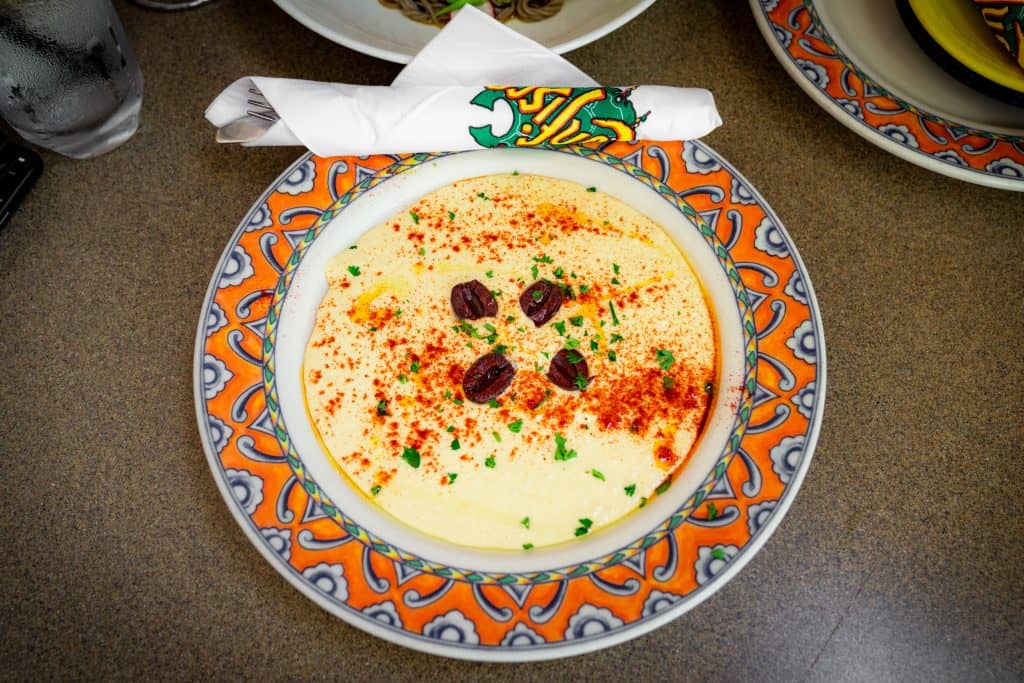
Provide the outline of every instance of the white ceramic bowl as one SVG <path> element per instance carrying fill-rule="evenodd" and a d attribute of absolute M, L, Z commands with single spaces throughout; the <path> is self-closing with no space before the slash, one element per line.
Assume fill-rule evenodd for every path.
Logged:
<path fill-rule="evenodd" d="M 484 572 L 534 572 L 583 563 L 615 552 L 648 533 L 668 518 L 702 485 L 724 450 L 732 430 L 744 376 L 744 338 L 735 296 L 727 275 L 700 231 L 672 204 L 647 185 L 604 163 L 570 154 L 538 150 L 487 150 L 456 154 L 426 163 L 377 185 L 353 201 L 326 226 L 302 258 L 283 303 L 274 351 L 280 411 L 293 445 L 306 470 L 336 506 L 365 529 L 406 551 L 434 562 Z M 321 448 L 305 410 L 300 365 L 318 307 L 327 287 L 324 270 L 329 259 L 356 241 L 367 230 L 395 215 L 424 195 L 460 179 L 515 170 L 565 179 L 587 186 L 594 185 L 654 220 L 662 226 L 688 259 L 706 290 L 719 333 L 719 387 L 705 431 L 687 465 L 676 475 L 669 491 L 653 499 L 649 505 L 606 529 L 571 543 L 544 548 L 530 553 L 478 550 L 452 544 L 420 533 L 394 519 L 351 487 Z"/>
<path fill-rule="evenodd" d="M 431 39 L 438 34 L 438 28 L 410 20 L 396 10 L 385 8 L 376 0 L 275 0 L 277 5 L 299 22 L 328 39 L 357 51 L 393 62 L 406 63 Z M 548 19 L 536 22 L 512 21 L 507 25 L 559 54 L 581 47 L 619 28 L 653 4 L 654 0 L 567 0 L 561 12 Z"/>

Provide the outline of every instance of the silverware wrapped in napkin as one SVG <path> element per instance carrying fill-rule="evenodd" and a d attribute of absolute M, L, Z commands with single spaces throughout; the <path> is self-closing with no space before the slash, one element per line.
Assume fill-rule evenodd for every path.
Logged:
<path fill-rule="evenodd" d="M 581 144 L 598 146 L 618 141 L 649 140 L 687 140 L 702 137 L 721 124 L 712 94 L 705 89 L 647 85 L 624 87 L 602 87 L 560 57 L 471 7 L 464 8 L 389 86 L 367 86 L 259 77 L 240 78 L 216 98 L 205 113 L 208 120 L 222 130 L 218 139 L 252 145 L 302 145 L 321 156 L 465 150 L 496 147 L 530 147 Z"/>

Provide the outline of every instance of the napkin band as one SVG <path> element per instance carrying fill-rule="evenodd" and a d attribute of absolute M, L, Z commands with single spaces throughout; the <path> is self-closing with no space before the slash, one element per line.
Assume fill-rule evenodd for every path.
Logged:
<path fill-rule="evenodd" d="M 210 114 L 228 97 L 241 97 L 254 85 L 258 87 L 291 136 L 291 144 L 303 144 L 320 156 L 401 153 L 429 150 L 456 151 L 500 147 L 533 147 L 571 145 L 599 146 L 619 141 L 650 140 L 687 140 L 702 137 L 722 123 L 710 92 L 702 89 L 644 85 L 628 87 L 472 86 L 365 86 L 256 78 L 239 80 L 220 95 L 206 114 L 216 126 L 226 124 Z M 267 140 L 255 140 L 252 144 L 290 144 L 280 138 L 281 130 L 270 129 Z"/>

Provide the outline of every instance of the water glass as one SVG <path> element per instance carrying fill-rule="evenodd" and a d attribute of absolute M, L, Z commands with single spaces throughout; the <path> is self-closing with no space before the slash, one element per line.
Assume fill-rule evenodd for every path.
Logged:
<path fill-rule="evenodd" d="M 119 19 L 109 0 L 0 0 L 0 114 L 27 141 L 73 158 L 88 158 L 110 151 L 130 138 L 137 129 L 143 89 L 143 79 Z"/>

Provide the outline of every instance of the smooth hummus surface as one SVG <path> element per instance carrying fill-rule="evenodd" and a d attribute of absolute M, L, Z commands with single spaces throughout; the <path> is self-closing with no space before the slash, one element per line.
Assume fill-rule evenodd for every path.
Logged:
<path fill-rule="evenodd" d="M 325 273 L 328 283 L 305 354 L 303 380 L 309 414 L 330 457 L 361 491 L 405 524 L 451 542 L 483 548 L 530 549 L 592 533 L 644 505 L 686 461 L 707 417 L 716 375 L 716 339 L 713 321 L 697 277 L 670 238 L 653 221 L 599 190 L 559 179 L 514 173 L 462 180 L 433 192 L 369 232 L 332 260 Z M 488 353 L 500 353 L 516 371 L 507 389 L 493 400 L 476 404 L 463 390 L 468 368 Z M 475 280 L 483 284 L 497 303 L 497 314 L 470 320 L 457 318 L 451 299 L 453 286 Z M 560 287 L 564 301 L 555 315 L 538 327 L 525 313 L 519 296 L 539 279 Z M 584 359 L 589 372 L 569 391 L 547 377 L 553 357 L 564 348 Z"/>

